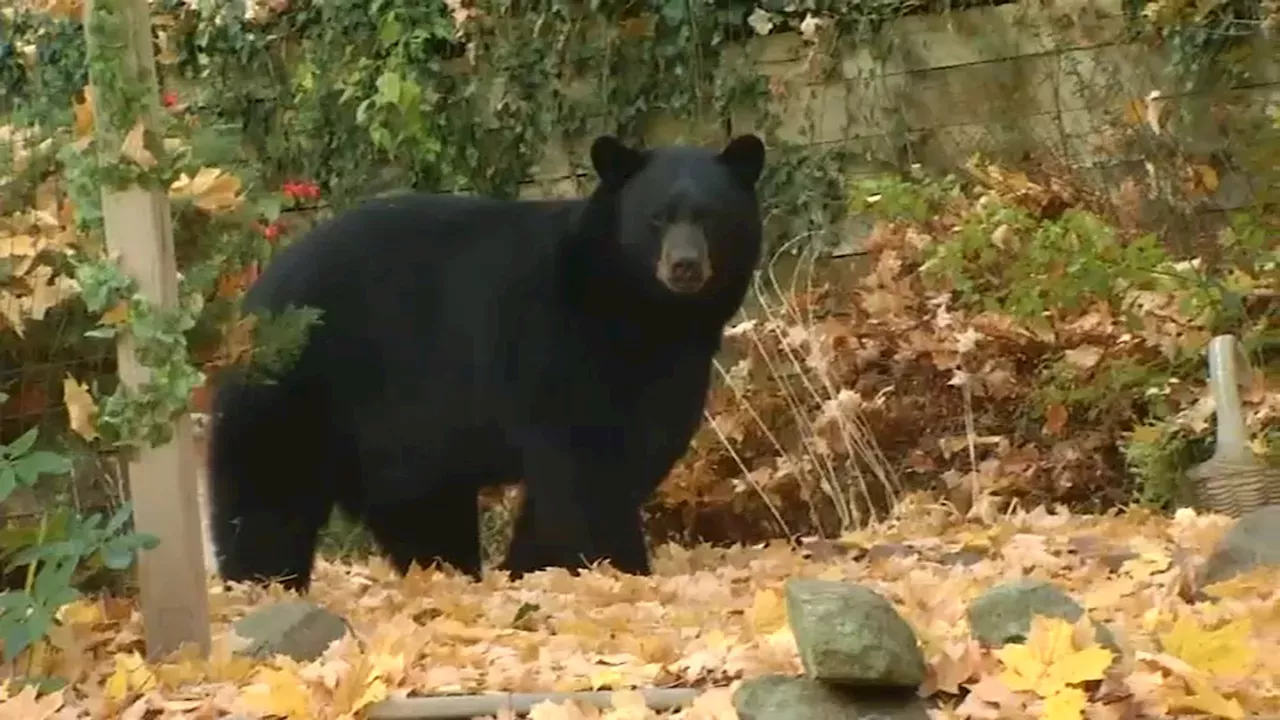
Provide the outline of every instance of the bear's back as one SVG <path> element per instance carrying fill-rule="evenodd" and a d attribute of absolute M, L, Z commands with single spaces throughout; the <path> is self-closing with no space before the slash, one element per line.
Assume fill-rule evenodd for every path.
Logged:
<path fill-rule="evenodd" d="M 320 224 L 280 252 L 249 291 L 245 306 L 277 311 L 286 304 L 306 304 L 326 310 L 341 310 L 335 305 L 381 287 L 388 291 L 442 287 L 468 278 L 459 276 L 459 268 L 468 268 L 467 277 L 497 279 L 513 274 L 528 275 L 529 266 L 551 261 L 564 234 L 569 231 L 584 202 L 578 200 L 514 201 L 475 196 L 411 193 L 368 200 L 346 210 Z"/>

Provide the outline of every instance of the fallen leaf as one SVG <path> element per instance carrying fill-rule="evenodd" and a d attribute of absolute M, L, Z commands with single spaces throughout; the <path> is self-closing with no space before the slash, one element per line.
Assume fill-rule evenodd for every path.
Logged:
<path fill-rule="evenodd" d="M 1066 362 L 1075 367 L 1082 370 L 1090 370 L 1097 365 L 1103 356 L 1103 350 L 1093 345 L 1083 345 L 1069 349 L 1064 352 L 1064 358 Z"/>
<path fill-rule="evenodd" d="M 1204 630 L 1191 615 L 1182 615 L 1170 631 L 1160 635 L 1160 642 L 1165 651 L 1181 659 L 1200 670 L 1216 676 L 1237 676 L 1246 674 L 1251 671 L 1256 661 L 1256 656 L 1249 640 L 1253 632 L 1251 621 L 1247 617 L 1225 624 L 1214 630 Z"/>
<path fill-rule="evenodd" d="M 139 119 L 125 137 L 120 150 L 121 155 L 144 169 L 153 168 L 159 163 L 155 156 L 145 147 L 146 127 Z"/>
<path fill-rule="evenodd" d="M 1097 645 L 1082 649 L 1075 649 L 1073 641 L 1074 629 L 1072 624 L 1062 619 L 1036 615 L 1032 621 L 1032 627 L 1026 644 L 1009 644 L 994 651 L 995 656 L 1006 666 L 1000 678 L 1011 689 L 1017 691 L 1031 691 L 1044 698 L 1051 697 L 1069 686 L 1101 678 L 1112 661 L 1112 652 Z"/>
<path fill-rule="evenodd" d="M 76 381 L 72 375 L 68 374 L 64 377 L 63 384 L 64 405 L 67 410 L 71 429 L 85 439 L 91 441 L 99 437 L 94 422 L 98 409 L 94 400 L 88 390 L 87 386 Z"/>
<path fill-rule="evenodd" d="M 1061 433 L 1067 423 L 1069 416 L 1068 410 L 1064 405 L 1055 403 L 1049 406 L 1046 410 L 1046 420 L 1042 430 L 1049 435 L 1057 435 Z"/>

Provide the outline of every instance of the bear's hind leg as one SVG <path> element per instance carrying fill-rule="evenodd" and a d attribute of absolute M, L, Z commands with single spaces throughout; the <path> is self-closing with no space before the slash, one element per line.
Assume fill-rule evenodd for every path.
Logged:
<path fill-rule="evenodd" d="M 474 483 L 451 478 L 438 483 L 434 491 L 414 501 L 366 508 L 361 517 L 383 551 L 401 574 L 407 573 L 413 562 L 424 568 L 438 562 L 446 563 L 475 578 L 479 578 L 481 567 L 478 496 Z"/>
<path fill-rule="evenodd" d="M 548 567 L 578 569 L 606 558 L 621 572 L 644 575 L 650 571 L 639 505 L 628 488 L 626 464 L 611 447 L 610 436 L 597 430 L 531 433 L 524 436 L 524 500 L 517 519 L 511 544 L 502 568 L 516 576 Z"/>
<path fill-rule="evenodd" d="M 530 494 L 526 492 L 525 497 L 516 517 L 512 536 L 506 557 L 499 567 L 509 573 L 512 579 L 517 579 L 525 574 L 551 567 L 561 567 L 574 571 L 587 565 L 586 559 L 580 556 L 570 556 L 540 546 L 534 524 L 536 514 Z M 624 518 L 612 524 L 605 542 L 608 548 L 601 553 L 616 570 L 624 573 L 644 576 L 651 573 L 642 524 L 638 512 L 636 518 Z"/>

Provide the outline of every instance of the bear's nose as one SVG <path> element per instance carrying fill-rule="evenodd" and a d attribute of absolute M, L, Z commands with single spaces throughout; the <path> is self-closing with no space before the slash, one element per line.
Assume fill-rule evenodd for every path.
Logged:
<path fill-rule="evenodd" d="M 670 267 L 670 274 L 672 279 L 681 284 L 695 284 L 699 283 L 703 280 L 702 263 L 695 258 L 686 258 L 673 261 Z"/>

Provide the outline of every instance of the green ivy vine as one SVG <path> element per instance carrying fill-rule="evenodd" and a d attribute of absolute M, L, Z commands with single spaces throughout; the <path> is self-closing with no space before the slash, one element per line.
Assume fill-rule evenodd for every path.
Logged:
<path fill-rule="evenodd" d="M 164 427 L 204 378 L 190 357 L 218 336 L 216 328 L 237 317 L 238 300 L 217 294 L 219 279 L 269 261 L 277 246 L 259 227 L 290 226 L 288 241 L 317 218 L 376 193 L 398 188 L 514 197 L 534 177 L 588 178 L 583 150 L 593 135 L 608 132 L 645 144 L 664 121 L 695 141 L 717 142 L 746 129 L 764 134 L 771 148 L 763 189 L 774 247 L 795 236 L 826 236 L 848 210 L 847 170 L 867 154 L 847 142 L 809 148 L 780 138 L 775 96 L 746 41 L 758 35 L 823 27 L 814 40 L 828 56 L 856 47 L 883 57 L 882 29 L 902 16 L 999 3 L 1004 0 L 820 0 L 802 6 L 777 0 L 591 0 L 444 0 L 302 1 L 270 5 L 159 0 L 151 4 L 161 87 L 177 97 L 181 111 L 159 113 L 147 145 L 159 162 L 148 170 L 92 152 L 65 151 L 57 155 L 77 207 L 77 220 L 88 235 L 100 233 L 99 187 L 138 184 L 165 188 L 179 173 L 220 166 L 242 179 L 247 200 L 245 211 L 212 221 L 175 204 L 174 219 L 183 288 L 182 307 L 167 313 L 149 307 L 101 252 L 78 259 L 76 271 L 91 315 L 125 304 L 124 320 L 90 330 L 95 339 L 129 333 L 154 375 L 136 395 L 118 388 L 99 408 L 115 443 L 153 442 L 165 437 Z M 14 124 L 40 128 L 69 146 L 72 99 L 93 77 L 100 114 L 121 132 L 157 101 L 126 81 L 110 50 L 121 47 L 119 20 L 111 1 L 97 4 L 96 57 L 90 58 L 79 20 L 7 9 L 0 47 L 0 111 Z M 1127 0 L 1135 27 L 1176 46 L 1189 63 L 1200 51 L 1232 52 L 1247 42 L 1262 13 L 1253 3 L 1224 0 L 1194 18 L 1148 0 Z M 283 212 L 276 187 L 303 177 L 322 187 L 324 200 Z M 254 337 L 306 335 L 296 316 L 275 332 L 263 326 Z M 182 136 L 189 149 L 167 154 L 157 141 L 160 136 Z M 559 149 L 563 167 L 540 167 L 550 147 Z M 753 117 L 751 128 L 734 126 L 743 112 Z M 288 352 L 274 348 L 261 357 L 288 358 Z"/>

